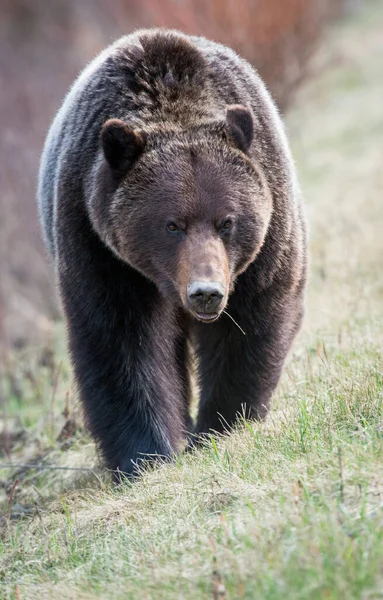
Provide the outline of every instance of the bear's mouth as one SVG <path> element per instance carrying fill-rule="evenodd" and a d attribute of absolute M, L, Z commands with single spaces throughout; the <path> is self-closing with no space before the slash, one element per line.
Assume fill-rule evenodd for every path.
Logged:
<path fill-rule="evenodd" d="M 194 315 L 199 321 L 206 322 L 212 322 L 218 319 L 219 315 L 219 313 L 194 313 Z"/>

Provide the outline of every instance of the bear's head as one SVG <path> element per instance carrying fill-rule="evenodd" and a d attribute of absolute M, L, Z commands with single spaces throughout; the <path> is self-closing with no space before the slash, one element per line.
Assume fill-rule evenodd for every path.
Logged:
<path fill-rule="evenodd" d="M 238 275 L 243 272 L 256 257 L 264 241 L 272 211 L 271 196 L 264 176 L 251 158 L 250 149 L 253 139 L 253 119 L 251 111 L 243 106 L 229 106 L 222 121 L 208 122 L 182 130 L 164 126 L 138 130 L 118 119 L 111 119 L 104 124 L 101 133 L 102 158 L 91 206 L 92 221 L 103 240 L 118 256 L 153 282 L 162 294 L 170 298 L 200 321 L 210 322 L 216 320 L 225 307 Z"/>

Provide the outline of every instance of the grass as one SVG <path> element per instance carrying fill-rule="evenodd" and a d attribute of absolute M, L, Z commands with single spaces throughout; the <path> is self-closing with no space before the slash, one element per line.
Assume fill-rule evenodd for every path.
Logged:
<path fill-rule="evenodd" d="M 342 600 L 383 598 L 383 374 L 382 370 L 383 280 L 381 272 L 383 252 L 382 154 L 383 140 L 383 63 L 376 58 L 382 49 L 383 7 L 372 1 L 335 26 L 315 61 L 313 78 L 301 91 L 287 120 L 305 197 L 311 230 L 311 278 L 308 295 L 306 322 L 274 398 L 273 410 L 265 424 L 243 423 L 229 436 L 210 441 L 195 454 L 179 456 L 176 463 L 145 472 L 139 482 L 114 488 L 98 465 L 93 445 L 81 428 L 62 343 L 63 331 L 58 332 L 57 345 L 50 357 L 24 358 L 8 366 L 12 377 L 3 382 L 8 428 L 8 456 L 3 459 L 22 462 L 34 460 L 60 466 L 94 466 L 94 472 L 21 470 L 17 473 L 1 469 L 3 518 L 0 522 L 0 598 L 13 599 L 181 599 L 215 598 L 261 600 Z M 63 428 L 70 420 L 73 426 L 67 434 Z"/>

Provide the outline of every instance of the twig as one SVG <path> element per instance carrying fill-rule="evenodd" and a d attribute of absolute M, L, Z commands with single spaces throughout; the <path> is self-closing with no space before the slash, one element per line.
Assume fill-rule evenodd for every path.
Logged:
<path fill-rule="evenodd" d="M 221 311 L 228 316 L 234 323 L 242 333 L 244 335 L 246 335 L 245 331 L 244 331 L 231 315 L 225 310 Z"/>
<path fill-rule="evenodd" d="M 59 470 L 84 471 L 93 472 L 96 470 L 91 467 L 77 467 L 59 466 L 40 464 L 9 463 L 8 463 L 0 464 L 0 469 L 14 468 L 29 469 L 27 468 L 34 469 Z"/>

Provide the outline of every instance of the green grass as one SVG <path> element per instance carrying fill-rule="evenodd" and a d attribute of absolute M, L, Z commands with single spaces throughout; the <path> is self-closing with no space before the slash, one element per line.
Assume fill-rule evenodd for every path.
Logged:
<path fill-rule="evenodd" d="M 246 423 L 230 436 L 211 442 L 194 456 L 182 456 L 177 463 L 145 474 L 139 483 L 114 489 L 106 482 L 90 476 L 79 491 L 58 493 L 54 501 L 39 509 L 36 518 L 8 523 L 4 535 L 4 552 L 0 574 L 5 583 L 18 581 L 27 598 L 43 594 L 64 598 L 199 598 L 212 597 L 213 571 L 219 571 L 228 598 L 344 598 L 379 597 L 383 556 L 382 490 L 383 462 L 383 376 L 379 370 L 381 355 L 378 348 L 368 341 L 364 347 L 341 350 L 338 345 L 296 357 L 288 367 L 288 389 L 279 391 L 278 407 L 266 425 Z M 43 492 L 48 482 L 43 478 L 38 484 Z"/>
<path fill-rule="evenodd" d="M 24 434 L 13 442 L 9 458 L 17 463 L 37 459 L 52 465 L 94 467 L 94 472 L 22 470 L 17 474 L 1 469 L 3 518 L 0 524 L 0 598 L 15 599 L 196 599 L 215 598 L 261 600 L 360 600 L 383 599 L 383 287 L 382 268 L 383 246 L 382 159 L 383 133 L 380 115 L 383 92 L 383 62 L 377 60 L 378 49 L 383 50 L 383 7 L 371 2 L 333 30 L 316 61 L 321 69 L 301 91 L 288 122 L 307 207 L 311 231 L 311 275 L 307 304 L 307 319 L 276 393 L 270 417 L 262 424 L 243 422 L 231 435 L 208 441 L 202 450 L 179 457 L 175 463 L 145 472 L 139 482 L 115 488 L 99 466 L 93 445 L 79 427 L 70 438 L 57 437 L 68 418 L 80 422 L 62 346 L 63 333 L 60 329 L 54 361 L 45 366 L 26 358 L 10 365 L 13 378 L 3 381 L 9 425 Z M 19 506 L 32 512 L 21 518 L 9 518 Z M 19 481 L 12 494 L 9 489 L 17 476 Z"/>

